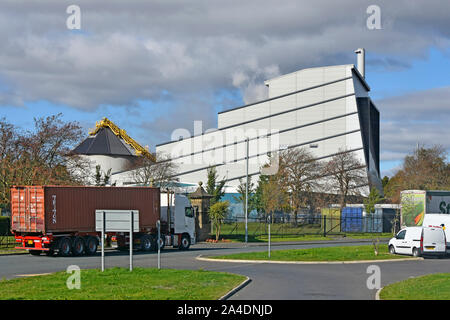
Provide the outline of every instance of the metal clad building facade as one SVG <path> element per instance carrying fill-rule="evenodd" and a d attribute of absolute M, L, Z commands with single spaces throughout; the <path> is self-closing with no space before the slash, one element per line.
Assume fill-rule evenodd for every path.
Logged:
<path fill-rule="evenodd" d="M 245 138 L 249 136 L 249 173 L 255 183 L 262 165 L 268 162 L 268 152 L 275 152 L 285 148 L 306 147 L 317 159 L 326 161 L 341 150 L 351 152 L 366 166 L 371 185 L 382 186 L 379 174 L 379 113 L 368 95 L 370 88 L 353 64 L 305 69 L 265 81 L 269 97 L 265 100 L 218 113 L 218 129 L 197 135 L 157 145 L 156 151 L 168 154 L 178 166 L 178 177 L 180 181 L 195 184 L 199 181 L 207 181 L 207 167 L 215 165 L 220 178 L 225 177 L 229 188 L 226 192 L 233 192 L 246 173 L 246 145 Z"/>

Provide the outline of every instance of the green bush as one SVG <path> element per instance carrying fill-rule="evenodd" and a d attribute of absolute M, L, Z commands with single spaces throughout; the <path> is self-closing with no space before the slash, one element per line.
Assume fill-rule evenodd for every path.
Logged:
<path fill-rule="evenodd" d="M 11 234 L 10 231 L 11 222 L 10 217 L 0 217 L 0 236 L 9 235 Z"/>

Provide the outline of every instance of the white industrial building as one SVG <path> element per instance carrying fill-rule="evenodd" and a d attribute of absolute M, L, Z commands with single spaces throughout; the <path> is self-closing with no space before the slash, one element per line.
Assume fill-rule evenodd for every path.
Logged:
<path fill-rule="evenodd" d="M 218 128 L 186 137 L 185 133 L 181 139 L 174 131 L 173 140 L 156 146 L 157 153 L 167 153 L 178 166 L 178 177 L 181 182 L 194 185 L 201 181 L 207 181 L 207 168 L 215 165 L 220 178 L 225 177 L 227 181 L 227 192 L 234 193 L 240 179 L 246 176 L 246 137 L 249 137 L 249 173 L 255 183 L 263 164 L 268 163 L 268 152 L 275 152 L 281 149 L 300 147 L 307 147 L 316 159 L 326 161 L 341 150 L 354 153 L 367 170 L 369 185 L 381 188 L 379 164 L 379 112 L 369 97 L 370 88 L 364 78 L 364 50 L 359 48 L 358 68 L 351 64 L 304 69 L 265 81 L 268 91 L 268 99 L 228 110 L 218 113 Z M 366 185 L 364 192 L 368 192 L 370 187 Z"/>

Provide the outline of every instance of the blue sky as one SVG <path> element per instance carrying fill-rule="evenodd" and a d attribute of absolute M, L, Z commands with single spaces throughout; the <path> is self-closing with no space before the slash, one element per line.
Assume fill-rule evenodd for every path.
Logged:
<path fill-rule="evenodd" d="M 450 5 L 441 1 L 379 1 L 383 29 L 370 31 L 366 26 L 368 1 L 344 1 L 318 0 L 316 6 L 304 6 L 299 1 L 287 0 L 283 2 L 250 0 L 244 3 L 232 0 L 226 3 L 206 1 L 185 2 L 181 1 L 154 1 L 144 4 L 138 1 L 79 1 L 82 14 L 82 30 L 73 32 L 65 27 L 66 5 L 58 1 L 47 0 L 31 6 L 25 1 L 5 0 L 0 15 L 0 39 L 3 45 L 0 51 L 0 115 L 22 129 L 30 129 L 34 118 L 61 113 L 64 120 L 80 122 L 86 133 L 103 117 L 108 117 L 143 145 L 148 145 L 153 152 L 155 145 L 169 140 L 171 132 L 177 128 L 193 129 L 193 120 L 204 120 L 204 130 L 217 125 L 217 112 L 264 98 L 263 80 L 311 66 L 357 63 L 353 50 L 359 47 L 366 47 L 366 79 L 372 90 L 370 94 L 381 113 L 381 169 L 384 174 L 391 174 L 403 157 L 419 143 L 427 146 L 438 142 L 450 151 L 450 139 L 443 139 L 450 116 L 446 109 L 450 98 L 450 25 L 447 13 Z"/>

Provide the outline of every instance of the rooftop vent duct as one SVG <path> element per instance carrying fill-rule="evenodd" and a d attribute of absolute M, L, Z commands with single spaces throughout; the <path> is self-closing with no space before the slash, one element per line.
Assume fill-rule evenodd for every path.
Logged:
<path fill-rule="evenodd" d="M 358 48 L 355 52 L 357 55 L 357 68 L 360 74 L 365 78 L 365 49 L 363 48 Z"/>

